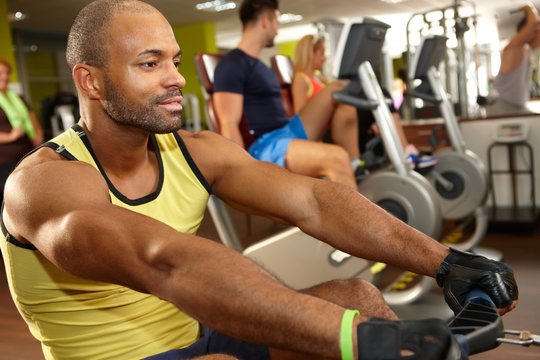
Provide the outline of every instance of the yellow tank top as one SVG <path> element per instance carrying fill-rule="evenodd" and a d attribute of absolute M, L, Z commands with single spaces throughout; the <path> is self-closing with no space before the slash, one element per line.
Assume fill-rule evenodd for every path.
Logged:
<path fill-rule="evenodd" d="M 31 246 L 26 246 L 7 234 L 2 220 L 2 229 L 7 240 L 0 240 L 0 245 L 4 258 L 10 290 L 15 303 L 34 337 L 40 341 L 46 359 L 138 359 L 169 350 L 185 347 L 196 341 L 199 336 L 199 323 L 171 304 L 154 296 L 137 292 L 122 286 L 86 280 L 59 270 Z M 194 163 L 181 138 L 177 134 L 151 135 L 151 143 L 157 151 L 160 173 L 159 186 L 154 193 L 139 199 L 128 199 L 115 189 L 102 170 L 82 129 L 76 126 L 46 144 L 68 159 L 86 162 L 102 172 L 109 185 L 111 201 L 117 205 L 154 218 L 165 223 L 181 232 L 195 233 L 202 220 L 210 191 L 210 187 Z"/>

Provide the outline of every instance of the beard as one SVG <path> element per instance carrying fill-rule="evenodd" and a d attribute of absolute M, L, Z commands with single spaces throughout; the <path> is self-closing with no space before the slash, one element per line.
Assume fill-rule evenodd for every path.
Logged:
<path fill-rule="evenodd" d="M 267 48 L 271 48 L 274 47 L 275 43 L 275 37 L 273 36 L 268 39 L 267 40 L 265 47 Z"/>
<path fill-rule="evenodd" d="M 158 104 L 174 96 L 182 95 L 181 90 L 169 90 L 166 94 L 153 97 L 144 105 L 129 101 L 118 89 L 113 83 L 107 75 L 104 80 L 106 95 L 106 99 L 104 102 L 104 110 L 111 119 L 118 124 L 135 127 L 150 133 L 161 134 L 169 133 L 178 131 L 181 127 L 181 111 L 166 111 L 170 115 L 166 117 L 162 113 L 166 110 L 159 107 Z"/>

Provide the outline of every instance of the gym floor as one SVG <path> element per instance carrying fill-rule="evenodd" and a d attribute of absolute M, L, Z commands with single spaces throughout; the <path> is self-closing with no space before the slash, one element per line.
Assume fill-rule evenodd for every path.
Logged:
<path fill-rule="evenodd" d="M 506 260 L 514 269 L 520 289 L 520 300 L 518 308 L 503 318 L 506 329 L 529 330 L 536 334 L 540 334 L 540 285 L 538 278 L 540 274 L 540 225 L 528 233 L 518 233 L 488 232 L 482 245 L 491 248 L 502 251 Z M 25 323 L 21 318 L 13 304 L 5 278 L 5 270 L 2 262 L 0 269 L 0 359 L 13 359 L 26 360 L 43 359 L 39 343 L 31 336 Z M 504 344 L 491 351 L 470 357 L 477 360 L 540 359 L 540 346 L 523 347 Z M 217 240 L 217 234 L 208 215 L 204 221 L 199 232 L 203 236 Z M 434 289 L 431 295 L 436 296 L 440 294 L 440 289 Z"/>

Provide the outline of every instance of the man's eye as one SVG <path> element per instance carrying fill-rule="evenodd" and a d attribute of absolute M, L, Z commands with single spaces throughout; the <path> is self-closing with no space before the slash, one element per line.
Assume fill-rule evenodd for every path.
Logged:
<path fill-rule="evenodd" d="M 151 68 L 157 66 L 157 62 L 151 61 L 153 62 L 146 62 L 141 65 L 144 67 Z"/>
<path fill-rule="evenodd" d="M 175 61 L 174 64 L 177 69 L 179 69 L 181 65 L 181 62 L 179 61 Z"/>

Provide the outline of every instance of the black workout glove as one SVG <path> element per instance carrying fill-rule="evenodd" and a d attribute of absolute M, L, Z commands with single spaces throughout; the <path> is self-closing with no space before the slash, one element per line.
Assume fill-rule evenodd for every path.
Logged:
<path fill-rule="evenodd" d="M 369 321 L 360 323 L 357 329 L 358 341 L 358 352 L 359 360 L 377 360 L 406 359 L 447 360 L 466 359 L 466 356 L 462 356 L 461 349 L 447 325 L 441 319 L 431 319 L 412 321 L 390 321 L 378 319 L 370 319 Z"/>
<path fill-rule="evenodd" d="M 475 288 L 479 288 L 485 291 L 498 308 L 502 308 L 511 304 L 513 300 L 517 300 L 518 296 L 518 290 L 512 270 L 509 266 L 501 262 L 494 261 L 478 255 L 453 249 L 450 249 L 450 253 L 441 264 L 436 277 L 436 280 L 439 286 L 444 287 L 445 300 L 456 315 L 463 307 L 467 294 Z"/>

